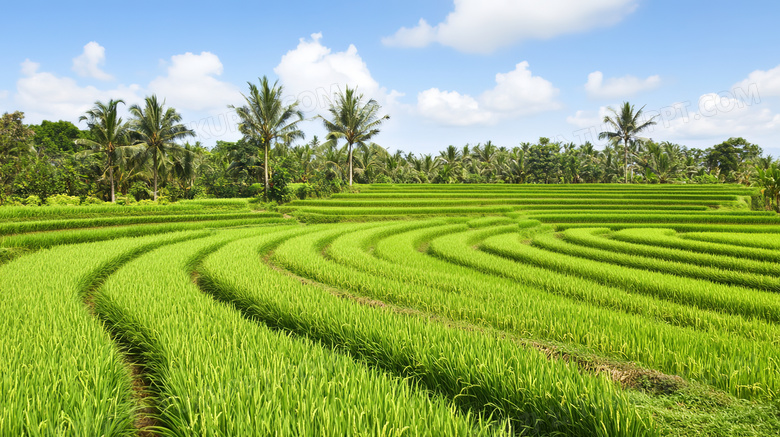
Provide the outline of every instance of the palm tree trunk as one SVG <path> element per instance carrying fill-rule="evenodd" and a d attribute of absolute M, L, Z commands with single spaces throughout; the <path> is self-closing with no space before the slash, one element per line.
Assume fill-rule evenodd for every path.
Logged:
<path fill-rule="evenodd" d="M 353 171 L 352 154 L 353 156 L 352 149 L 352 145 L 350 142 L 349 147 L 349 186 L 352 187 L 353 181 Z"/>
<path fill-rule="evenodd" d="M 270 187 L 269 187 L 268 164 L 268 145 L 265 143 L 264 152 L 264 201 L 268 202 L 268 195 Z"/>
<path fill-rule="evenodd" d="M 628 139 L 624 139 L 624 154 L 625 174 L 625 182 L 627 185 L 628 181 L 628 162 L 627 164 Z"/>
<path fill-rule="evenodd" d="M 153 200 L 155 201 L 157 200 L 158 186 L 158 170 L 157 161 L 157 159 L 158 161 L 156 149 L 153 155 L 153 165 L 154 183 Z"/>
<path fill-rule="evenodd" d="M 113 174 L 113 166 L 109 165 L 109 170 L 111 189 L 111 202 L 115 204 L 115 186 Z"/>

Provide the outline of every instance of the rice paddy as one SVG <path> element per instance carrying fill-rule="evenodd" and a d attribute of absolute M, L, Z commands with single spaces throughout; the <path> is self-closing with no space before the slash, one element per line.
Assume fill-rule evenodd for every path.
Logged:
<path fill-rule="evenodd" d="M 0 207 L 0 291 L 0 333 L 0 435 L 247 435 L 311 436 L 376 435 L 759 436 L 780 435 L 780 216 L 748 209 L 753 189 L 727 185 L 371 185 L 327 199 L 297 200 L 268 212 L 240 199 L 181 202 L 166 206 Z"/>

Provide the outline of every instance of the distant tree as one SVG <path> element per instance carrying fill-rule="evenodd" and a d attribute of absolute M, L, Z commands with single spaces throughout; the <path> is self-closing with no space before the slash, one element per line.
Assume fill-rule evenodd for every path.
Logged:
<path fill-rule="evenodd" d="M 248 141 L 256 142 L 262 150 L 264 162 L 263 166 L 264 196 L 267 200 L 269 192 L 269 156 L 271 146 L 278 141 L 284 144 L 290 144 L 292 140 L 305 137 L 303 133 L 298 127 L 298 123 L 304 119 L 303 113 L 297 108 L 298 101 L 285 105 L 283 101 L 283 87 L 276 82 L 271 85 L 265 76 L 259 79 L 259 87 L 249 82 L 249 94 L 244 96 L 246 104 L 239 107 L 229 106 L 236 111 L 240 119 L 239 126 L 240 131 Z"/>
<path fill-rule="evenodd" d="M 181 124 L 182 116 L 173 108 L 165 108 L 165 101 L 160 102 L 155 94 L 145 99 L 145 106 L 134 105 L 129 108 L 131 114 L 134 118 L 130 122 L 130 126 L 135 143 L 146 158 L 151 157 L 153 178 L 153 199 L 157 201 L 158 191 L 158 176 L 163 159 L 170 153 L 179 152 L 184 149 L 174 142 L 195 135 L 194 132 Z"/>
<path fill-rule="evenodd" d="M 372 98 L 363 104 L 363 96 L 347 86 L 345 92 L 339 92 L 335 98 L 335 102 L 331 102 L 329 110 L 331 116 L 331 120 L 323 119 L 324 125 L 328 131 L 327 140 L 333 142 L 343 139 L 347 142 L 349 185 L 352 186 L 353 178 L 353 145 L 364 146 L 376 135 L 380 132 L 379 128 L 383 121 L 389 119 L 389 115 L 379 116 L 380 105 Z"/>
<path fill-rule="evenodd" d="M 766 168 L 762 168 L 761 166 L 756 166 L 756 173 L 753 180 L 755 184 L 762 188 L 761 190 L 768 208 L 773 208 L 775 211 L 780 212 L 780 166 L 773 163 Z"/>
<path fill-rule="evenodd" d="M 633 105 L 625 101 L 619 111 L 608 106 L 608 110 L 613 114 L 604 117 L 603 122 L 614 130 L 599 133 L 599 139 L 607 139 L 616 144 L 623 142 L 625 183 L 628 183 L 628 160 L 629 148 L 631 141 L 639 139 L 638 135 L 656 123 L 653 116 L 648 120 L 643 120 L 643 112 L 644 106 L 635 112 L 634 105 Z"/>
<path fill-rule="evenodd" d="M 548 138 L 541 137 L 538 144 L 533 145 L 528 148 L 526 160 L 526 165 L 529 170 L 529 178 L 532 182 L 548 184 L 558 182 L 558 178 L 560 171 L 560 161 L 558 155 L 560 151 L 560 145 L 557 143 L 551 143 Z"/>
<path fill-rule="evenodd" d="M 19 111 L 11 113 L 4 113 L 0 119 L 0 176 L 3 186 L 2 198 L 0 198 L 0 203 L 4 202 L 7 197 L 10 196 L 13 190 L 13 182 L 17 175 L 21 172 L 27 161 L 26 158 L 35 153 L 35 149 L 32 145 L 32 139 L 34 136 L 34 131 L 23 124 L 24 113 Z"/>
<path fill-rule="evenodd" d="M 745 163 L 751 163 L 761 155 L 762 151 L 760 147 L 745 140 L 744 138 L 738 137 L 731 138 L 707 150 L 706 163 L 711 168 L 717 167 L 726 180 L 733 180 L 732 173 L 739 171 L 741 166 Z"/>
<path fill-rule="evenodd" d="M 55 122 L 43 120 L 40 125 L 33 125 L 29 126 L 35 133 L 33 140 L 33 144 L 39 156 L 46 155 L 52 158 L 61 158 L 67 155 L 71 155 L 81 150 L 75 142 L 76 139 L 88 137 L 88 132 L 82 132 L 77 126 L 70 122 L 66 121 L 59 121 Z"/>
<path fill-rule="evenodd" d="M 78 121 L 86 121 L 93 139 L 80 138 L 73 141 L 77 145 L 84 146 L 88 148 L 78 154 L 84 157 L 95 154 L 103 156 L 105 161 L 104 174 L 108 172 L 110 184 L 110 196 L 111 202 L 116 202 L 114 173 L 116 165 L 124 158 L 123 152 L 129 144 L 129 127 L 118 115 L 118 105 L 125 102 L 121 100 L 111 100 L 107 103 L 96 101 L 95 106 L 80 117 Z"/>

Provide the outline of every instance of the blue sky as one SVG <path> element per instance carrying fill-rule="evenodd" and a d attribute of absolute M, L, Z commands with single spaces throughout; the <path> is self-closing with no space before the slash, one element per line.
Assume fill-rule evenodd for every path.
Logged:
<path fill-rule="evenodd" d="M 659 124 L 647 136 L 703 149 L 733 136 L 742 136 L 776 156 L 780 155 L 780 36 L 776 29 L 780 3 L 768 1 L 562 0 L 446 0 L 410 1 L 387 2 L 357 1 L 241 2 L 131 2 L 81 2 L 77 3 L 13 2 L 2 7 L 6 19 L 0 33 L 6 43 L 0 54 L 0 112 L 23 110 L 29 123 L 62 119 L 74 122 L 94 101 L 120 97 L 133 104 L 154 92 L 178 109 L 208 147 L 217 141 L 238 139 L 230 104 L 240 105 L 248 83 L 264 75 L 282 82 L 290 99 L 297 98 L 309 119 L 326 111 L 328 94 L 347 84 L 378 100 L 391 118 L 376 141 L 391 151 L 435 152 L 451 144 L 459 146 L 487 141 L 510 147 L 545 136 L 567 142 L 594 141 L 607 107 L 629 101 L 658 116 Z M 308 138 L 325 134 L 316 120 L 303 124 Z"/>

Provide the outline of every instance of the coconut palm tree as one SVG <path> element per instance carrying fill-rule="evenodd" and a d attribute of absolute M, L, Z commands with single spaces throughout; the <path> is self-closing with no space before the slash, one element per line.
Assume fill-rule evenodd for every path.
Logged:
<path fill-rule="evenodd" d="M 369 140 L 380 132 L 379 127 L 385 120 L 389 119 L 389 115 L 379 116 L 380 105 L 373 99 L 368 100 L 364 105 L 363 100 L 363 95 L 357 93 L 356 89 L 352 89 L 347 86 L 345 91 L 337 94 L 329 109 L 331 120 L 323 119 L 324 125 L 328 131 L 327 140 L 331 142 L 336 142 L 340 139 L 344 139 L 348 147 L 348 161 L 349 185 L 352 186 L 353 180 L 353 146 L 367 144 Z"/>
<path fill-rule="evenodd" d="M 169 153 L 180 152 L 184 149 L 174 142 L 191 136 L 195 136 L 194 132 L 181 123 L 182 117 L 174 108 L 165 108 L 165 101 L 160 102 L 155 94 L 145 99 L 145 106 L 133 105 L 128 109 L 134 118 L 130 122 L 132 134 L 136 141 L 134 145 L 140 148 L 140 151 L 147 160 L 150 156 L 152 160 L 153 184 L 153 199 L 157 201 L 158 191 L 158 174 L 163 161 Z"/>
<path fill-rule="evenodd" d="M 604 116 L 603 122 L 615 131 L 607 131 L 599 133 L 599 139 L 607 139 L 616 144 L 623 142 L 625 179 L 625 183 L 628 183 L 628 159 L 629 147 L 632 141 L 641 140 L 638 136 L 641 132 L 656 124 L 654 116 L 646 121 L 642 118 L 644 106 L 635 112 L 634 105 L 625 101 L 619 111 L 608 106 L 608 110 L 613 114 Z"/>
<path fill-rule="evenodd" d="M 259 87 L 249 82 L 249 94 L 244 96 L 246 105 L 240 107 L 228 106 L 235 110 L 240 119 L 239 130 L 247 139 L 258 143 L 263 150 L 264 168 L 264 196 L 267 201 L 269 189 L 269 167 L 268 163 L 271 145 L 278 142 L 286 145 L 291 143 L 294 139 L 304 138 L 304 134 L 298 127 L 298 123 L 304 119 L 303 112 L 299 110 L 297 101 L 285 106 L 283 100 L 283 86 L 279 85 L 277 80 L 271 85 L 264 75 L 259 81 Z"/>
<path fill-rule="evenodd" d="M 79 117 L 79 122 L 85 121 L 94 139 L 76 139 L 74 144 L 89 147 L 89 149 L 81 152 L 76 156 L 83 157 L 94 154 L 102 154 L 105 158 L 105 170 L 108 174 L 111 188 L 111 202 L 116 202 L 114 170 L 117 165 L 122 159 L 129 143 L 129 128 L 118 115 L 118 105 L 126 103 L 122 100 L 111 100 L 107 103 L 96 101 L 93 108 L 87 111 L 83 116 Z"/>
<path fill-rule="evenodd" d="M 753 177 L 754 183 L 760 187 L 766 203 L 767 209 L 774 208 L 776 212 L 780 212 L 780 166 L 773 163 L 765 169 L 758 166 L 754 167 L 756 171 Z"/>

